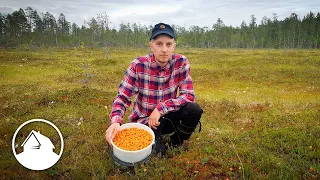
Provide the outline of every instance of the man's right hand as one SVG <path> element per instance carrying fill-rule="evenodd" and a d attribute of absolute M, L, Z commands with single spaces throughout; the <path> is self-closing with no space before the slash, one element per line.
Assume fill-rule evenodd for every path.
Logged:
<path fill-rule="evenodd" d="M 112 140 L 115 136 L 120 130 L 120 123 L 113 123 L 113 125 L 112 123 L 106 131 L 105 137 L 108 143 L 111 145 L 111 138 Z"/>
<path fill-rule="evenodd" d="M 161 125 L 160 124 L 159 120 L 161 116 L 160 112 L 156 109 L 158 108 L 155 108 L 152 113 L 151 113 L 149 117 L 148 124 L 150 128 L 157 129 L 157 126 Z"/>

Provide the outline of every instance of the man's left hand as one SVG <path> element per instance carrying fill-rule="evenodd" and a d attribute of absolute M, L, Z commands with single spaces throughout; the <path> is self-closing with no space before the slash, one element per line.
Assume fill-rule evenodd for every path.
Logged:
<path fill-rule="evenodd" d="M 159 118 L 160 120 L 161 115 L 159 111 L 158 112 L 157 108 L 155 108 L 152 113 L 151 113 L 149 117 L 148 124 L 150 128 L 157 129 L 156 127 L 160 125 Z"/>

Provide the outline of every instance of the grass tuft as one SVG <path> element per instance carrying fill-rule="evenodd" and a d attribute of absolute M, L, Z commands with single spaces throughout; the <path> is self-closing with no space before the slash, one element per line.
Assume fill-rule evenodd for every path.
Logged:
<path fill-rule="evenodd" d="M 102 49 L 53 49 L 3 50 L 0 56 L 0 125 L 0 156 L 5 157 L 0 163 L 0 179 L 166 179 L 320 179 L 320 96 L 320 50 L 271 50 L 213 49 L 178 49 L 177 52 L 189 57 L 197 101 L 204 110 L 201 133 L 197 129 L 190 139 L 180 148 L 169 151 L 168 157 L 162 158 L 155 155 L 146 163 L 137 165 L 133 170 L 115 165 L 109 156 L 104 136 L 105 131 L 109 125 L 108 114 L 119 84 L 129 63 L 138 56 L 148 54 L 146 49 L 108 49 L 108 57 Z M 62 157 L 57 164 L 45 171 L 30 171 L 20 165 L 12 155 L 11 142 L 14 132 L 23 122 L 36 118 L 42 118 L 53 122 L 60 130 L 64 137 L 65 145 Z M 53 129 L 39 124 L 40 131 L 45 132 L 56 142 Z M 19 136 L 18 145 L 33 127 L 24 127 Z M 88 64 L 84 68 L 84 58 Z"/>

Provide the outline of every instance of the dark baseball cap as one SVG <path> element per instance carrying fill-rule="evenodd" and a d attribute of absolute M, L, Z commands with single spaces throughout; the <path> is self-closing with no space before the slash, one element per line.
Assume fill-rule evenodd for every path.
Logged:
<path fill-rule="evenodd" d="M 173 38 L 176 39 L 175 36 L 173 29 L 170 25 L 163 23 L 158 23 L 160 24 L 156 24 L 152 30 L 152 34 L 151 35 L 150 40 L 154 39 L 155 37 L 161 34 L 165 34 L 168 35 Z"/>

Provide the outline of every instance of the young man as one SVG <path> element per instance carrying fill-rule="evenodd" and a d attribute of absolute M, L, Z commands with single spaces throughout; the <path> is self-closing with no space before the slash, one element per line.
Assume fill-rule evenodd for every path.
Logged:
<path fill-rule="evenodd" d="M 194 90 L 190 73 L 190 66 L 189 61 L 185 56 L 178 54 L 173 54 L 176 46 L 174 31 L 170 25 L 162 23 L 154 25 L 151 36 L 149 45 L 153 53 L 146 56 L 140 57 L 131 62 L 119 87 L 117 96 L 114 99 L 112 106 L 112 111 L 110 114 L 111 123 L 109 127 L 106 131 L 105 137 L 108 143 L 111 144 L 111 139 L 118 133 L 125 111 L 131 105 L 131 96 L 137 95 L 134 104 L 133 110 L 129 116 L 129 121 L 145 124 L 152 128 L 155 133 L 156 139 L 156 151 L 165 154 L 166 150 L 162 138 L 162 134 L 174 133 L 170 138 L 170 145 L 174 147 L 180 146 L 184 140 L 188 140 L 200 121 L 201 115 L 203 112 L 199 105 L 194 102 L 195 100 Z"/>

